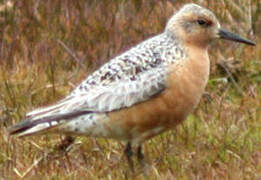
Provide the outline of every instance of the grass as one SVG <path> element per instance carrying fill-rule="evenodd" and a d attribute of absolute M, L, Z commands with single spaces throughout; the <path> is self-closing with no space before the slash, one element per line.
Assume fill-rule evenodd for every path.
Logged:
<path fill-rule="evenodd" d="M 257 44 L 255 48 L 239 44 L 224 41 L 215 43 L 210 49 L 211 67 L 211 76 L 206 90 L 209 94 L 202 98 L 200 104 L 185 122 L 172 131 L 161 134 L 144 144 L 144 150 L 151 167 L 149 171 L 149 177 L 145 177 L 142 173 L 138 173 L 134 176 L 130 175 L 126 159 L 123 155 L 124 144 L 112 140 L 78 137 L 75 143 L 66 151 L 62 151 L 56 146 L 61 143 L 62 135 L 51 135 L 35 136 L 22 139 L 9 137 L 7 133 L 7 127 L 19 122 L 24 117 L 25 113 L 37 107 L 50 104 L 65 96 L 90 73 L 109 59 L 137 43 L 162 31 L 168 18 L 187 1 L 139 1 L 135 0 L 125 1 L 87 1 L 83 0 L 75 1 L 23 1 L 15 0 L 7 8 L 5 0 L 0 7 L 0 148 L 0 179 L 128 179 L 256 179 L 261 178 L 261 51 L 260 40 L 261 4 L 258 0 L 244 1 L 246 0 L 196 1 L 214 11 L 223 26 L 228 29 L 255 40 Z"/>

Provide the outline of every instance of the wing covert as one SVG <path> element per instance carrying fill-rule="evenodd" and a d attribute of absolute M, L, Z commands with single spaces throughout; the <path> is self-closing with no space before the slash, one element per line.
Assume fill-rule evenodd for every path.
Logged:
<path fill-rule="evenodd" d="M 106 112 L 116 110 L 123 108 L 129 107 L 137 103 L 142 102 L 159 93 L 165 89 L 166 85 L 166 78 L 167 74 L 165 66 L 161 66 L 141 73 L 135 77 L 135 80 L 131 80 L 131 79 L 119 81 L 114 83 L 110 83 L 109 85 L 105 86 L 98 86 L 94 89 L 90 90 L 86 93 L 78 94 L 71 99 L 66 103 L 67 105 L 66 109 L 70 109 L 70 111 L 83 110 L 93 111 L 98 112 Z"/>

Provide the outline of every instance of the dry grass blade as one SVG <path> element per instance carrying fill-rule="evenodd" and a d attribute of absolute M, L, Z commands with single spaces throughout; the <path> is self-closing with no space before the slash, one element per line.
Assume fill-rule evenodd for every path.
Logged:
<path fill-rule="evenodd" d="M 74 52 L 71 51 L 61 40 L 57 40 L 58 43 L 67 51 L 76 62 L 80 65 L 83 70 L 86 70 L 86 68 L 82 62 L 83 61 L 79 59 Z"/>
<path fill-rule="evenodd" d="M 16 168 L 13 169 L 16 174 L 21 178 L 22 178 L 26 177 L 31 170 L 39 164 L 39 162 L 43 160 L 44 156 L 41 157 L 34 161 L 34 162 L 29 168 L 24 171 L 26 172 L 20 173 L 22 172 L 18 172 L 20 171 Z"/>

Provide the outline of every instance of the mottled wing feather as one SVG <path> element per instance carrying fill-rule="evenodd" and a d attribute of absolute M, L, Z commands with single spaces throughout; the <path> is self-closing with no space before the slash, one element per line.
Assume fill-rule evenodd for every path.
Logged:
<path fill-rule="evenodd" d="M 127 80 L 135 79 L 138 74 L 158 67 L 164 64 L 166 66 L 173 63 L 178 59 L 183 59 L 185 55 L 183 51 L 180 47 L 175 38 L 166 33 L 164 33 L 149 39 L 141 43 L 120 55 L 114 58 L 109 61 L 96 71 L 92 74 L 87 77 L 69 96 L 73 96 L 81 92 L 86 93 L 90 90 L 98 86 L 105 86 L 118 81 Z"/>
<path fill-rule="evenodd" d="M 137 76 L 135 80 L 124 80 L 116 83 L 116 82 L 110 84 L 106 86 L 99 86 L 93 89 L 88 91 L 88 93 L 79 94 L 70 100 L 70 103 L 67 103 L 67 107 L 62 107 L 71 111 L 84 110 L 99 112 L 106 112 L 132 106 L 132 105 L 137 103 L 142 102 L 148 99 L 152 96 L 160 92 L 165 88 L 166 84 L 166 68 L 162 67 L 158 67 L 146 72 L 141 73 Z"/>

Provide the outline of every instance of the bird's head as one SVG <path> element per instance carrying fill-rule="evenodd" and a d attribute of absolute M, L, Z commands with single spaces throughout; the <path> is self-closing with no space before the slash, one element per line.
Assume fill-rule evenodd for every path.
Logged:
<path fill-rule="evenodd" d="M 210 43 L 216 39 L 225 39 L 238 42 L 243 43 L 250 45 L 255 45 L 255 43 L 249 40 L 243 38 L 236 34 L 230 32 L 222 28 L 221 28 L 220 24 L 214 14 L 209 10 L 198 5 L 194 4 L 187 4 L 182 8 L 171 18 L 167 24 L 166 29 L 167 32 L 171 33 L 175 36 L 180 38 L 184 43 L 201 47 L 207 47 Z"/>

